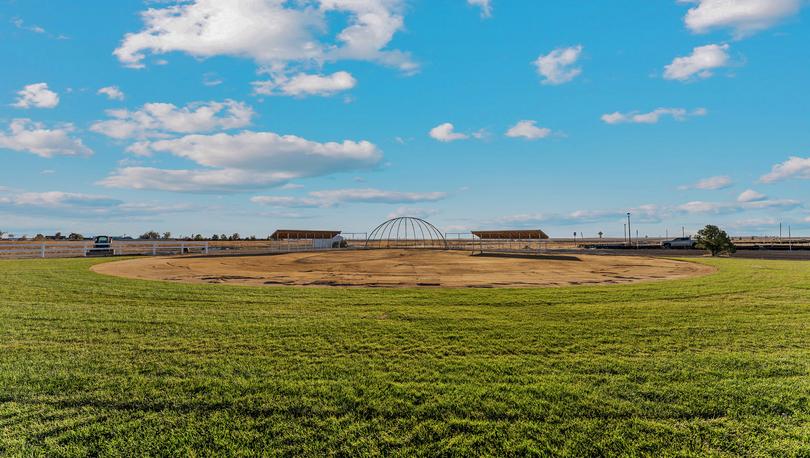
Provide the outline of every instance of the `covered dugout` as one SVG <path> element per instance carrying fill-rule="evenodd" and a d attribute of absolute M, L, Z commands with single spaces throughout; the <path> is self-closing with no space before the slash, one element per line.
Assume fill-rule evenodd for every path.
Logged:
<path fill-rule="evenodd" d="M 473 236 L 475 237 L 478 250 L 482 253 L 487 251 L 492 252 L 513 252 L 538 251 L 545 247 L 542 241 L 550 239 L 548 235 L 540 229 L 517 229 L 513 230 L 502 230 L 472 231 Z"/>
<path fill-rule="evenodd" d="M 342 248 L 344 240 L 341 236 L 342 231 L 318 230 L 276 230 L 270 237 L 271 240 L 281 242 L 283 248 L 290 250 L 320 249 Z"/>

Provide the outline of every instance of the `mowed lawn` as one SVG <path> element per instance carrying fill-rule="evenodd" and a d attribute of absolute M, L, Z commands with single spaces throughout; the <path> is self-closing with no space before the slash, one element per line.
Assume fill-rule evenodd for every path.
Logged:
<path fill-rule="evenodd" d="M 87 270 L 96 260 L 0 261 L 0 455 L 269 455 L 322 456 L 393 455 L 452 456 L 553 455 L 810 456 L 810 262 L 727 260 L 701 260 L 719 268 L 718 273 L 698 279 L 615 287 L 523 290 L 425 290 L 250 288 L 159 283 L 104 277 Z"/>

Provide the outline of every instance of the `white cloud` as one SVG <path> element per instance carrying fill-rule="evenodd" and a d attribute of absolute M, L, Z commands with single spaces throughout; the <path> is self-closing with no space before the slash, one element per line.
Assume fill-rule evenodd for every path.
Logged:
<path fill-rule="evenodd" d="M 97 183 L 103 186 L 113 188 L 121 188 L 143 190 L 158 190 L 174 192 L 206 193 L 213 192 L 233 192 L 264 188 L 281 185 L 296 177 L 284 172 L 257 172 L 234 169 L 200 169 L 196 170 L 176 169 L 163 169 L 148 167 L 124 167 L 117 170 L 110 176 Z"/>
<path fill-rule="evenodd" d="M 190 160 L 206 168 L 197 170 L 169 170 L 144 167 L 124 167 L 100 183 L 105 186 L 140 189 L 154 189 L 185 192 L 235 191 L 249 189 L 257 189 L 286 184 L 292 179 L 327 175 L 340 172 L 372 168 L 383 157 L 376 145 L 366 141 L 350 141 L 321 143 L 290 135 L 283 136 L 270 132 L 259 132 L 245 131 L 237 134 L 191 135 L 175 139 L 140 143 L 137 148 L 141 154 L 167 153 Z"/>
<path fill-rule="evenodd" d="M 270 132 L 258 132 L 246 131 L 231 135 L 223 133 L 212 135 L 191 135 L 177 139 L 153 141 L 149 147 L 152 151 L 170 153 L 176 156 L 186 158 L 206 167 L 232 168 L 246 170 L 294 170 L 306 176 L 318 175 L 339 170 L 350 170 L 366 168 L 377 163 L 381 157 L 379 149 L 373 144 L 367 141 L 351 141 L 319 143 L 291 135 L 280 135 Z"/>
<path fill-rule="evenodd" d="M 203 75 L 203 79 L 202 81 L 203 85 L 210 87 L 218 86 L 225 81 L 215 73 L 210 72 Z"/>
<path fill-rule="evenodd" d="M 581 74 L 581 68 L 573 66 L 577 63 L 583 49 L 582 45 L 571 47 L 556 49 L 546 55 L 541 55 L 534 63 L 539 74 L 544 77 L 543 84 L 556 85 L 567 83 Z"/>
<path fill-rule="evenodd" d="M 608 124 L 633 123 L 648 124 L 655 124 L 659 122 L 661 118 L 669 116 L 678 121 L 684 121 L 691 116 L 704 116 L 709 112 L 704 108 L 699 108 L 691 111 L 681 108 L 659 108 L 647 113 L 633 112 L 627 113 L 615 112 L 601 116 L 602 121 Z"/>
<path fill-rule="evenodd" d="M 481 18 L 490 18 L 492 15 L 492 9 L 491 0 L 467 0 L 468 5 L 479 7 L 481 11 Z"/>
<path fill-rule="evenodd" d="M 108 196 L 56 191 L 45 192 L 19 192 L 0 197 L 0 212 L 11 212 L 16 215 L 23 214 L 30 214 L 52 216 L 62 216 L 86 218 L 93 218 L 128 217 L 140 215 L 152 215 L 164 213 L 174 213 L 191 210 L 191 206 L 183 204 L 150 203 L 146 202 L 128 203 Z"/>
<path fill-rule="evenodd" d="M 18 97 L 17 101 L 13 104 L 14 107 L 27 109 L 30 108 L 55 108 L 59 103 L 60 99 L 58 94 L 50 90 L 46 82 L 27 85 L 21 90 L 17 92 Z"/>
<path fill-rule="evenodd" d="M 512 127 L 506 132 L 506 136 L 512 138 L 523 138 L 529 140 L 533 140 L 545 138 L 551 135 L 552 133 L 551 129 L 542 127 L 538 127 L 536 121 L 530 120 L 522 120 Z"/>
<path fill-rule="evenodd" d="M 268 206 L 298 208 L 317 207 L 332 207 L 344 203 L 367 203 L 394 204 L 428 202 L 433 202 L 445 199 L 448 194 L 441 192 L 408 192 L 388 191 L 370 188 L 364 189 L 346 189 L 319 191 L 315 191 L 308 193 L 307 197 L 269 196 L 258 196 L 251 198 L 251 202 Z"/>
<path fill-rule="evenodd" d="M 766 200 L 767 196 L 756 191 L 749 189 L 740 194 L 736 200 L 741 203 L 746 203 Z"/>
<path fill-rule="evenodd" d="M 680 190 L 696 189 L 703 190 L 718 190 L 730 187 L 733 183 L 732 179 L 727 176 L 716 176 L 703 179 L 694 184 L 686 185 L 679 187 Z"/>
<path fill-rule="evenodd" d="M 83 206 L 108 206 L 120 202 L 109 197 L 74 193 L 69 193 L 57 191 L 50 192 L 31 192 L 21 193 L 13 196 L 11 200 L 14 205 L 25 206 L 52 207 Z"/>
<path fill-rule="evenodd" d="M 14 18 L 11 22 L 17 29 L 24 30 L 39 34 L 47 34 L 46 30 L 40 26 L 36 25 L 32 25 L 30 26 L 26 24 L 21 18 Z"/>
<path fill-rule="evenodd" d="M 694 201 L 678 206 L 676 210 L 691 214 L 703 214 L 707 213 L 718 214 L 722 214 L 735 213 L 750 210 L 761 210 L 777 208 L 785 209 L 786 208 L 796 208 L 801 206 L 800 202 L 796 200 L 784 199 L 779 200 L 760 200 L 745 202 L 716 202 Z"/>
<path fill-rule="evenodd" d="M 134 111 L 124 110 L 110 110 L 106 112 L 112 119 L 96 122 L 91 127 L 92 131 L 117 139 L 137 138 L 166 136 L 167 133 L 193 133 L 206 132 L 218 129 L 234 129 L 244 127 L 250 124 L 255 113 L 252 108 L 243 103 L 230 100 L 222 102 L 196 102 L 181 108 L 169 103 L 153 103 L 145 104 L 140 110 Z"/>
<path fill-rule="evenodd" d="M 810 157 L 806 158 L 796 157 L 791 157 L 786 161 L 773 166 L 771 172 L 761 177 L 760 180 L 763 183 L 770 183 L 792 179 L 810 179 Z"/>
<path fill-rule="evenodd" d="M 223 55 L 249 58 L 263 66 L 278 68 L 291 63 L 319 63 L 345 59 L 374 61 L 410 72 L 415 71 L 417 66 L 405 52 L 385 49 L 398 31 L 404 27 L 403 0 L 325 0 L 293 2 L 282 0 L 196 0 L 173 4 L 162 8 L 151 8 L 141 14 L 145 27 L 141 32 L 127 34 L 114 53 L 125 66 L 141 68 L 147 53 L 158 54 L 182 52 L 201 58 Z M 326 16 L 337 14 L 344 15 L 347 26 L 335 34 L 328 33 L 331 22 Z"/>
<path fill-rule="evenodd" d="M 441 142 L 449 142 L 468 139 L 469 135 L 461 133 L 455 132 L 455 126 L 451 123 L 444 123 L 433 128 L 429 133 L 430 137 Z"/>
<path fill-rule="evenodd" d="M 690 30 L 697 33 L 704 33 L 717 28 L 733 28 L 737 37 L 743 37 L 768 28 L 785 18 L 797 14 L 802 5 L 802 0 L 680 0 L 681 3 L 691 3 L 697 5 L 689 9 L 685 18 L 685 23 Z"/>
<path fill-rule="evenodd" d="M 71 124 L 64 124 L 55 128 L 47 128 L 41 123 L 34 122 L 29 119 L 15 119 L 10 124 L 7 132 L 0 132 L 0 149 L 8 149 L 20 152 L 25 152 L 48 158 L 59 155 L 68 156 L 87 156 L 92 155 L 93 151 L 84 145 L 81 139 L 71 137 L 75 127 Z"/>
<path fill-rule="evenodd" d="M 731 47 L 727 44 L 718 45 L 712 44 L 694 48 L 691 55 L 682 57 L 675 58 L 672 63 L 665 67 L 664 78 L 671 80 L 688 81 L 692 79 L 699 78 L 705 79 L 713 76 L 713 70 L 728 66 L 730 60 L 728 52 Z"/>
<path fill-rule="evenodd" d="M 125 94 L 121 91 L 119 87 L 115 86 L 109 86 L 101 88 L 97 91 L 97 94 L 107 96 L 108 99 L 121 101 L 125 99 Z"/>
<path fill-rule="evenodd" d="M 323 96 L 331 96 L 343 91 L 349 90 L 355 87 L 357 83 L 356 79 L 349 73 L 344 71 L 340 71 L 329 75 L 307 74 L 301 73 L 290 78 L 282 75 L 277 77 L 271 81 L 253 82 L 256 94 L 269 95 L 304 96 L 314 95 Z"/>
<path fill-rule="evenodd" d="M 536 227 L 548 224 L 556 224 L 568 226 L 574 226 L 609 221 L 615 221 L 620 224 L 625 220 L 628 210 L 632 213 L 635 222 L 649 224 L 661 222 L 662 217 L 667 211 L 652 204 L 645 204 L 635 208 L 618 210 L 580 210 L 565 214 L 527 213 L 501 217 L 490 222 L 489 226 L 499 227 L 510 226 L 525 228 L 526 227 Z"/>
<path fill-rule="evenodd" d="M 402 217 L 413 217 L 425 219 L 432 217 L 438 214 L 438 210 L 434 209 L 430 209 L 413 207 L 400 207 L 389 214 L 388 217 L 390 219 Z"/>

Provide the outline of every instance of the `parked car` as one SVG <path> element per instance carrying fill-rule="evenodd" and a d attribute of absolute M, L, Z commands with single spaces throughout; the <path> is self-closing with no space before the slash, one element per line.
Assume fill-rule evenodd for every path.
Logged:
<path fill-rule="evenodd" d="M 676 238 L 672 240 L 661 242 L 662 248 L 667 249 L 691 249 L 696 248 L 697 242 L 690 237 L 682 237 L 680 238 Z"/>

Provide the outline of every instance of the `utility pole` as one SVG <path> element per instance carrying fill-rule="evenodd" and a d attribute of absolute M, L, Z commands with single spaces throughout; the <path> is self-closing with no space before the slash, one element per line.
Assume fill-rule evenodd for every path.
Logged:
<path fill-rule="evenodd" d="M 685 226 L 682 226 L 682 237 L 686 238 L 685 237 Z"/>
<path fill-rule="evenodd" d="M 782 222 L 780 222 L 779 227 L 779 239 L 780 245 L 782 242 Z"/>
<path fill-rule="evenodd" d="M 625 223 L 623 223 L 623 242 L 626 246 L 627 242 L 627 224 Z"/>
<path fill-rule="evenodd" d="M 632 237 L 631 226 L 631 222 L 630 217 L 631 219 L 631 214 L 629 211 L 627 214 L 627 221 L 628 238 L 629 246 L 632 247 Z"/>

